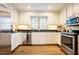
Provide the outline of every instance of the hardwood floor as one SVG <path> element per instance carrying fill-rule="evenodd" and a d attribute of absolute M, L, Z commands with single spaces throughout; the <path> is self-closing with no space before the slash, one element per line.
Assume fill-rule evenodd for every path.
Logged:
<path fill-rule="evenodd" d="M 57 46 L 20 46 L 20 47 L 16 49 L 16 51 L 11 55 L 65 55 L 64 52 L 62 52 L 60 48 Z"/>

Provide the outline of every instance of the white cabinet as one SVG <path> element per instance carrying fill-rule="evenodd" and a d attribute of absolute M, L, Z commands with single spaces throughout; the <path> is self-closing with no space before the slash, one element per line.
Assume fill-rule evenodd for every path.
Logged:
<path fill-rule="evenodd" d="M 8 6 L 8 4 L 0 4 L 0 10 L 6 12 L 10 12 L 10 10 Z"/>
<path fill-rule="evenodd" d="M 77 3 L 75 4 L 73 4 L 73 13 L 79 13 L 79 4 Z"/>
<path fill-rule="evenodd" d="M 32 41 L 31 40 L 32 44 L 60 44 L 60 34 L 57 32 L 35 32 L 33 33 L 32 34 L 31 39 Z"/>
<path fill-rule="evenodd" d="M 11 37 L 11 51 L 15 49 L 16 48 L 18 44 L 17 43 L 17 39 L 16 41 L 17 37 L 17 33 L 13 33 Z"/>
<path fill-rule="evenodd" d="M 34 32 L 33 34 L 32 32 L 31 39 L 31 43 L 34 44 L 40 44 L 40 36 L 38 31 L 38 33 Z"/>
<path fill-rule="evenodd" d="M 71 3 L 70 5 L 67 6 L 67 18 L 71 16 L 72 16 L 73 11 L 73 7 Z"/>
<path fill-rule="evenodd" d="M 79 54 L 79 34 L 78 36 L 78 56 Z"/>
<path fill-rule="evenodd" d="M 12 33 L 11 40 L 11 50 L 14 50 L 18 45 L 22 44 L 22 34 L 20 33 Z"/>
<path fill-rule="evenodd" d="M 62 46 L 61 45 L 61 33 L 58 33 L 57 37 L 58 39 L 58 45 Z"/>
<path fill-rule="evenodd" d="M 40 42 L 39 40 L 40 44 L 57 44 L 57 33 L 40 33 Z"/>
<path fill-rule="evenodd" d="M 22 37 L 21 35 L 22 40 L 22 44 L 24 42 L 26 42 L 27 35 L 26 37 L 26 34 L 28 33 L 21 33 Z"/>
<path fill-rule="evenodd" d="M 65 25 L 66 21 L 66 8 L 65 8 L 61 11 L 60 11 L 59 15 L 60 21 L 59 20 L 60 25 Z"/>
<path fill-rule="evenodd" d="M 18 33 L 18 37 L 17 40 L 18 38 L 18 43 L 19 45 L 22 44 L 22 38 L 23 40 L 22 36 L 22 33 Z"/>

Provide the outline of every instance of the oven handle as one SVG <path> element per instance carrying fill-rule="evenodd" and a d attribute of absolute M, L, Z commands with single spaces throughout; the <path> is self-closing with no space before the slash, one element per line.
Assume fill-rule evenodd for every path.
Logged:
<path fill-rule="evenodd" d="M 73 39 L 74 36 L 64 34 L 60 34 L 67 37 L 72 37 Z"/>

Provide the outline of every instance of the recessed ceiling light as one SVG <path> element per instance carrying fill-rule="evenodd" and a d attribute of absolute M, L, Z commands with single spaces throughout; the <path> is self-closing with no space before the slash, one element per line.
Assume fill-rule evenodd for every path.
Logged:
<path fill-rule="evenodd" d="M 48 6 L 48 9 L 52 9 L 52 6 Z"/>
<path fill-rule="evenodd" d="M 30 7 L 32 6 L 27 6 L 28 9 L 32 8 Z"/>

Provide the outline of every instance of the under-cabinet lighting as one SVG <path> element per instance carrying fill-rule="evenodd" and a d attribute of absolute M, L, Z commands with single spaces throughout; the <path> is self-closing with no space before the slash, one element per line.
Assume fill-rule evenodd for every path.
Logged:
<path fill-rule="evenodd" d="M 32 6 L 27 6 L 28 9 L 32 8 L 30 7 Z"/>
<path fill-rule="evenodd" d="M 52 9 L 52 6 L 48 6 L 48 9 Z"/>

